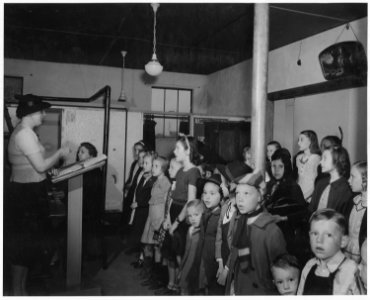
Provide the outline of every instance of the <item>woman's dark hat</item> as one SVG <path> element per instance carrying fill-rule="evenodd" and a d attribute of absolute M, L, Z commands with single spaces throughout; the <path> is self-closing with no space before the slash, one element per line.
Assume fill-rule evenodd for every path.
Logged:
<path fill-rule="evenodd" d="M 253 169 L 245 164 L 244 162 L 239 161 L 236 161 L 229 163 L 226 165 L 217 165 L 216 167 L 225 178 L 230 182 L 237 182 L 247 174 L 253 172 Z"/>
<path fill-rule="evenodd" d="M 51 107 L 51 104 L 47 102 L 42 101 L 42 98 L 38 96 L 30 94 L 25 94 L 27 95 L 15 95 L 15 98 L 19 100 L 19 103 L 16 112 L 16 116 L 20 119 L 27 115 L 40 111 L 47 109 Z"/>
<path fill-rule="evenodd" d="M 204 182 L 207 183 L 207 182 L 211 182 L 217 185 L 218 186 L 219 186 L 223 183 L 222 182 L 220 174 L 212 174 L 212 176 L 208 178 L 206 178 Z"/>

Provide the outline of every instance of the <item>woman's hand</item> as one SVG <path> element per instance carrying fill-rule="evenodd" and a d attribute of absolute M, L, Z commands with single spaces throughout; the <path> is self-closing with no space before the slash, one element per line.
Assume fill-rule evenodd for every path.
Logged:
<path fill-rule="evenodd" d="M 53 168 L 49 170 L 48 173 L 52 176 L 57 176 L 59 173 L 59 169 L 55 168 Z"/>
<path fill-rule="evenodd" d="M 130 207 L 132 208 L 130 209 L 134 209 L 138 207 L 138 204 L 135 202 L 133 202 Z"/>
<path fill-rule="evenodd" d="M 216 274 L 216 278 L 220 278 L 219 277 L 223 270 L 224 269 L 223 262 L 224 261 L 220 260 L 218 262 L 219 266 Z"/>
<path fill-rule="evenodd" d="M 223 286 L 226 284 L 226 280 L 228 275 L 228 270 L 226 267 L 224 268 L 223 269 L 217 280 L 217 283 Z"/>
<path fill-rule="evenodd" d="M 165 220 L 164 220 L 163 224 L 163 228 L 167 230 L 169 230 L 171 228 L 171 224 L 169 220 L 167 219 Z"/>
<path fill-rule="evenodd" d="M 71 152 L 69 147 L 67 146 L 65 147 L 63 147 L 59 149 L 59 151 L 60 157 L 64 157 L 63 158 L 67 156 L 69 156 L 67 155 Z"/>

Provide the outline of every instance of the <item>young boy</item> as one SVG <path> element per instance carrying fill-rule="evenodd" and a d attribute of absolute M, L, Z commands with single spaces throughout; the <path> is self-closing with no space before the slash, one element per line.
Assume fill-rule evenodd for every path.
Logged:
<path fill-rule="evenodd" d="M 310 239 L 311 249 L 315 257 L 308 261 L 302 272 L 301 279 L 298 289 L 297 295 L 358 295 L 359 291 L 355 283 L 355 274 L 357 269 L 357 265 L 353 260 L 346 258 L 342 251 L 348 242 L 348 229 L 347 222 L 344 216 L 332 209 L 322 209 L 313 213 L 310 219 Z"/>
<path fill-rule="evenodd" d="M 288 254 L 282 254 L 275 259 L 271 267 L 271 271 L 273 276 L 273 281 L 280 295 L 296 295 L 299 281 L 300 273 L 300 269 L 299 265 L 298 260 L 295 256 Z"/>
<path fill-rule="evenodd" d="M 276 220 L 273 216 L 262 209 L 261 202 L 262 198 L 259 187 L 263 180 L 262 174 L 259 172 L 253 174 L 246 183 L 238 183 L 236 190 L 236 203 L 238 211 L 233 214 L 234 221 L 229 222 L 231 227 L 233 222 L 233 235 L 230 256 L 225 268 L 229 270 L 227 281 L 226 295 L 268 295 L 276 293 L 272 280 L 270 266 L 272 262 L 277 256 L 286 252 L 284 237 L 278 226 L 275 224 Z"/>
<path fill-rule="evenodd" d="M 179 278 L 179 283 L 181 291 L 181 295 L 195 295 L 199 293 L 199 280 L 193 280 L 198 277 L 199 273 L 200 258 L 197 252 L 200 235 L 200 224 L 205 207 L 202 200 L 193 200 L 187 203 L 186 209 L 187 217 L 190 226 L 187 234 L 186 241 L 185 252 L 181 262 Z"/>

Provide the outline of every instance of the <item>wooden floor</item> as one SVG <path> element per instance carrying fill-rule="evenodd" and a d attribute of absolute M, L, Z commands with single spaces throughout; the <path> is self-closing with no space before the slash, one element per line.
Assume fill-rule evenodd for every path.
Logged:
<path fill-rule="evenodd" d="M 149 296 L 154 295 L 154 291 L 148 289 L 140 285 L 141 280 L 139 276 L 140 270 L 134 268 L 129 264 L 137 259 L 137 254 L 128 255 L 124 253 L 124 246 L 118 233 L 117 226 L 110 228 L 105 236 L 105 243 L 108 255 L 108 267 L 104 270 L 100 259 L 94 258 L 84 259 L 82 266 L 82 278 L 81 287 L 76 290 L 67 290 L 65 283 L 65 266 L 62 262 L 55 266 L 41 270 L 33 270 L 30 275 L 28 280 L 27 289 L 30 296 L 96 296 L 100 295 L 105 296 Z M 9 289 L 10 285 L 9 279 L 4 278 L 3 296 L 11 296 Z"/>

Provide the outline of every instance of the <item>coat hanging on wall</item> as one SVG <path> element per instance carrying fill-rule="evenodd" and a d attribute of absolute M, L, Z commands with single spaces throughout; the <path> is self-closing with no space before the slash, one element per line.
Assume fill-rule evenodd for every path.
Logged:
<path fill-rule="evenodd" d="M 189 123 L 186 119 L 186 121 L 180 121 L 179 128 L 179 132 L 187 135 L 189 134 Z"/>
<path fill-rule="evenodd" d="M 146 116 L 144 120 L 143 131 L 143 140 L 149 151 L 151 150 L 155 151 L 156 147 L 156 145 L 155 138 L 156 140 L 155 133 L 155 129 L 156 123 L 153 119 L 153 116 L 151 115 L 147 117 Z"/>

